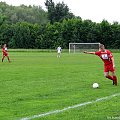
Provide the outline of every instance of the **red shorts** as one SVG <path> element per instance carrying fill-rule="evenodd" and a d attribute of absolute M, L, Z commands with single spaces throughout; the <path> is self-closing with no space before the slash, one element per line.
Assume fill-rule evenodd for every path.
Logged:
<path fill-rule="evenodd" d="M 8 53 L 3 53 L 3 56 L 8 56 Z"/>
<path fill-rule="evenodd" d="M 108 64 L 110 65 L 104 65 L 104 72 L 110 72 L 108 71 L 114 72 L 115 70 L 113 66 L 113 64 Z"/>

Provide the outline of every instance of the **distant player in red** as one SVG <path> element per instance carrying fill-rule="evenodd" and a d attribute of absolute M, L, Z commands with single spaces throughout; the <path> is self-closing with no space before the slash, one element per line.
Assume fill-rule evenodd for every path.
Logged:
<path fill-rule="evenodd" d="M 103 44 L 100 44 L 99 47 L 99 51 L 95 52 L 86 52 L 86 51 L 83 53 L 90 54 L 94 54 L 100 57 L 104 63 L 104 73 L 105 77 L 113 81 L 113 85 L 117 85 L 117 78 L 115 74 L 115 66 L 114 59 L 112 53 L 108 50 L 106 50 Z M 112 76 L 109 75 L 109 72 L 113 73 L 112 74 Z"/>
<path fill-rule="evenodd" d="M 2 60 L 3 63 L 5 57 L 7 57 L 7 58 L 10 63 L 10 59 L 8 55 L 8 50 L 6 44 L 4 44 L 2 50 L 3 55 Z"/>

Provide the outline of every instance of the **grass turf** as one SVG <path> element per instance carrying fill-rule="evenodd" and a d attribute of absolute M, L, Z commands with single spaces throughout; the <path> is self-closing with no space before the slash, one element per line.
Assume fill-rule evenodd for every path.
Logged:
<path fill-rule="evenodd" d="M 55 53 L 50 53 L 28 52 L 11 52 L 10 57 L 12 62 L 8 63 L 5 59 L 4 63 L 0 63 L 0 120 L 19 120 L 20 118 L 29 117 L 35 115 L 65 108 L 66 107 L 90 101 L 117 93 L 120 91 L 120 86 L 113 86 L 111 81 L 103 77 L 103 64 L 101 60 L 96 56 L 92 55 L 80 54 L 73 54 L 63 53 L 61 58 L 57 58 Z M 92 104 L 69 110 L 61 113 L 55 114 L 40 118 L 36 118 L 35 120 L 92 120 L 96 119 L 101 120 L 107 119 L 111 117 L 119 117 L 120 113 L 120 95 L 111 99 Z M 116 66 L 116 71 L 118 78 L 120 73 L 119 68 L 119 53 L 114 54 Z M 91 85 L 95 82 L 99 83 L 100 87 L 99 89 L 93 89 Z"/>

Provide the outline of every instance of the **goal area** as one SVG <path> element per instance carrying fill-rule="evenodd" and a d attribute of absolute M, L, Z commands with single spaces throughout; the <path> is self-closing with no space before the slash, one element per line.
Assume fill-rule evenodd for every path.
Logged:
<path fill-rule="evenodd" d="M 95 51 L 99 50 L 99 44 L 101 43 L 69 43 L 69 53 L 77 53 L 85 51 L 92 51 L 90 52 Z"/>

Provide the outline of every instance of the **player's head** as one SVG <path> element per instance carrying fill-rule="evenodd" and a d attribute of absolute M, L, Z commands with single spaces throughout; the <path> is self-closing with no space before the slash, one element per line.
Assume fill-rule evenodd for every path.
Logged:
<path fill-rule="evenodd" d="M 105 51 L 105 47 L 102 43 L 101 45 L 100 43 L 99 48 L 101 51 Z"/>
<path fill-rule="evenodd" d="M 6 47 L 6 44 L 4 44 L 3 47 Z"/>

